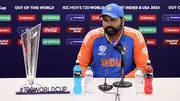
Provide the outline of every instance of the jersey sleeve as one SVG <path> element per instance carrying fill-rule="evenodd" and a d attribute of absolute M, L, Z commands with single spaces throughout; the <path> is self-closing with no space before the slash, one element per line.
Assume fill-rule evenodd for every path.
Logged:
<path fill-rule="evenodd" d="M 82 75 L 84 78 L 84 73 L 87 69 L 87 67 L 90 63 L 92 58 L 92 53 L 93 41 L 94 40 L 90 39 L 87 40 L 88 35 L 92 33 L 89 32 L 86 36 L 83 41 L 79 52 L 77 57 L 78 61 L 79 59 L 80 65 L 82 68 Z"/>
<path fill-rule="evenodd" d="M 133 32 L 134 46 L 134 55 L 133 57 L 135 64 L 136 67 L 140 67 L 143 72 L 144 70 L 144 69 L 147 63 L 147 61 L 149 58 L 148 51 L 143 35 L 139 31 L 134 29 Z M 136 69 L 134 69 L 134 70 L 130 72 L 130 73 L 125 76 L 125 77 L 129 77 L 130 78 L 134 77 L 134 75 L 136 71 Z"/>
<path fill-rule="evenodd" d="M 84 78 L 84 74 L 87 69 L 88 65 L 90 65 L 92 62 L 92 51 L 94 39 L 100 36 L 102 36 L 102 34 L 98 31 L 94 30 L 90 30 L 92 31 L 88 32 L 83 40 L 80 50 L 78 54 L 77 59 L 79 60 L 80 64 L 80 65 L 82 68 L 82 75 Z"/>

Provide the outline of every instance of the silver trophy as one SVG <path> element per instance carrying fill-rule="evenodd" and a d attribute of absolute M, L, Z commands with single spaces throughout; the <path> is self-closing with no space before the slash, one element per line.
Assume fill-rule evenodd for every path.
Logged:
<path fill-rule="evenodd" d="M 41 86 L 35 83 L 34 82 L 34 81 L 36 77 L 37 66 L 38 58 L 39 44 L 40 36 L 41 28 L 41 24 L 38 24 L 38 25 L 30 29 L 26 29 L 26 31 L 22 34 L 21 35 L 21 40 L 23 52 L 24 60 L 26 74 L 27 80 L 28 78 L 28 83 L 24 85 L 21 86 L 25 87 L 32 87 Z"/>

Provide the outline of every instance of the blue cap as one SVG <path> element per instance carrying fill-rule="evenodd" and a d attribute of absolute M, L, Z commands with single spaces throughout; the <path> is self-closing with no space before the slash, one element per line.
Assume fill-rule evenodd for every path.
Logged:
<path fill-rule="evenodd" d="M 116 19 L 116 18 L 120 17 L 124 17 L 124 12 L 119 5 L 115 4 L 116 3 L 112 3 L 107 5 L 103 8 L 101 16 L 100 15 L 100 19 L 103 15 L 107 15 L 111 17 Z"/>

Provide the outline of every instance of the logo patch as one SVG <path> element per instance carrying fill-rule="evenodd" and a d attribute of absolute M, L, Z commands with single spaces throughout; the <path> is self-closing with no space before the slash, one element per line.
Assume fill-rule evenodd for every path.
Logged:
<path fill-rule="evenodd" d="M 123 49 L 126 54 L 127 50 L 127 46 L 124 45 L 123 48 Z"/>
<path fill-rule="evenodd" d="M 106 52 L 107 47 L 103 45 L 99 46 L 98 52 L 99 51 L 98 55 L 106 55 L 105 50 Z"/>
<path fill-rule="evenodd" d="M 111 11 L 112 9 L 112 7 L 110 5 L 108 8 L 107 6 L 107 11 Z"/>

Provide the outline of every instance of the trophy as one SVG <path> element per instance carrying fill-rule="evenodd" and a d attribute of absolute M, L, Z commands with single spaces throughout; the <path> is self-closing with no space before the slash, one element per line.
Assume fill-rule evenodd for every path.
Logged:
<path fill-rule="evenodd" d="M 23 52 L 24 60 L 26 75 L 26 76 L 28 83 L 25 84 L 21 86 L 20 91 L 16 92 L 17 95 L 32 94 L 70 94 L 70 91 L 67 91 L 67 87 L 65 86 L 54 86 L 56 87 L 43 86 L 36 83 L 34 81 L 36 77 L 37 66 L 38 56 L 39 44 L 41 28 L 41 24 L 38 24 L 38 25 L 30 29 L 26 29 L 24 33 L 21 34 L 21 40 Z"/>
<path fill-rule="evenodd" d="M 26 77 L 28 81 L 28 83 L 24 85 L 21 86 L 23 87 L 28 87 L 33 88 L 39 86 L 41 86 L 35 83 L 34 82 L 34 81 L 36 77 L 37 66 L 38 58 L 39 43 L 40 37 L 41 28 L 41 24 L 38 24 L 38 25 L 30 29 L 26 29 L 24 33 L 21 34 L 21 40 L 23 52 L 24 61 L 25 67 Z"/>

